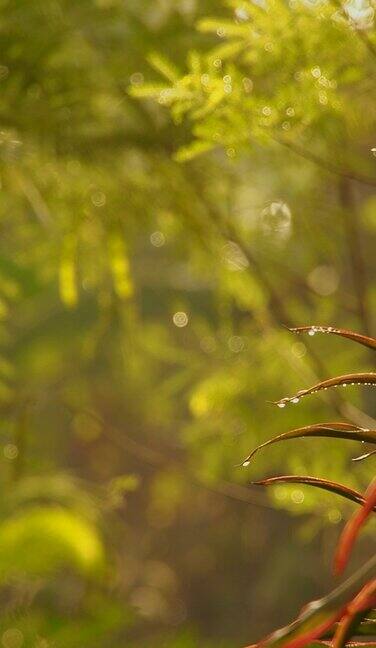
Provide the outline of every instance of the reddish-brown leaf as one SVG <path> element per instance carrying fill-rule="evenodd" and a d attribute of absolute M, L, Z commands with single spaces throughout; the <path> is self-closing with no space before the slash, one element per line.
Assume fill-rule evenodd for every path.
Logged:
<path fill-rule="evenodd" d="M 331 437 L 343 439 L 363 441 L 371 443 L 376 443 L 376 430 L 370 430 L 352 424 L 341 422 L 330 422 L 328 423 L 316 424 L 295 429 L 289 431 L 281 434 L 257 446 L 244 460 L 241 465 L 248 466 L 252 458 L 260 449 L 278 442 L 292 439 L 308 437 Z"/>
<path fill-rule="evenodd" d="M 273 403 L 283 408 L 288 403 L 298 403 L 301 398 L 308 395 L 331 388 L 350 385 L 365 385 L 376 386 L 376 373 L 372 372 L 363 372 L 365 373 L 347 374 L 328 379 L 320 382 L 307 389 L 300 390 L 294 396 L 283 398 Z"/>
<path fill-rule="evenodd" d="M 343 648 L 354 633 L 356 626 L 369 609 L 373 607 L 376 603 L 376 579 L 373 579 L 362 588 L 362 589 L 349 604 L 347 607 L 346 613 L 339 623 L 333 638 L 333 648 Z"/>
<path fill-rule="evenodd" d="M 376 648 L 376 641 L 351 641 L 346 643 L 346 648 Z M 325 647 L 332 648 L 332 642 L 328 640 L 319 640 L 309 644 L 308 648 L 318 648 Z"/>
<path fill-rule="evenodd" d="M 362 506 L 365 506 L 365 499 L 361 493 L 342 484 L 328 480 L 315 477 L 307 476 L 283 475 L 268 478 L 251 482 L 251 485 L 264 486 L 272 486 L 280 484 L 300 484 L 307 485 L 322 489 L 336 494 L 341 496 Z M 376 513 L 376 502 L 374 509 Z"/>
<path fill-rule="evenodd" d="M 376 338 L 370 337 L 345 329 L 328 326 L 314 326 L 288 327 L 288 330 L 294 333 L 307 333 L 312 336 L 318 333 L 323 333 L 335 335 L 349 339 L 369 348 L 376 350 Z"/>
<path fill-rule="evenodd" d="M 336 574 L 342 573 L 347 563 L 355 541 L 362 526 L 366 521 L 370 514 L 375 511 L 376 499 L 376 480 L 374 480 L 369 487 L 366 493 L 365 502 L 362 508 L 354 514 L 354 516 L 349 520 L 344 529 L 339 540 L 334 562 L 334 570 Z"/>

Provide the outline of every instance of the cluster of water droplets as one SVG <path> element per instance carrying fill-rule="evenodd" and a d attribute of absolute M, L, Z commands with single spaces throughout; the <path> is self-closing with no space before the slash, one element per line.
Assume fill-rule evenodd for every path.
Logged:
<path fill-rule="evenodd" d="M 313 326 L 307 331 L 309 336 L 313 336 L 317 333 L 340 333 L 340 331 L 339 330 L 329 326 L 330 327 Z"/>
<path fill-rule="evenodd" d="M 274 200 L 267 205 L 261 212 L 259 223 L 263 233 L 274 238 L 282 241 L 286 240 L 290 237 L 292 228 L 292 215 L 289 206 L 282 200 Z M 271 111 L 270 107 L 266 106 L 262 109 L 263 115 L 269 115 Z"/>
<path fill-rule="evenodd" d="M 376 382 L 370 381 L 359 381 L 353 380 L 349 378 L 345 378 L 342 382 L 326 386 L 319 386 L 314 389 L 302 390 L 292 397 L 287 397 L 280 400 L 275 403 L 279 408 L 283 408 L 289 403 L 297 404 L 302 397 L 316 393 L 320 391 L 326 391 L 333 388 L 352 386 L 371 386 L 376 387 Z M 376 373 L 375 376 L 376 379 Z"/>
<path fill-rule="evenodd" d="M 352 26 L 356 29 L 367 30 L 373 27 L 375 10 L 368 0 L 351 0 L 344 4 L 344 10 Z"/>

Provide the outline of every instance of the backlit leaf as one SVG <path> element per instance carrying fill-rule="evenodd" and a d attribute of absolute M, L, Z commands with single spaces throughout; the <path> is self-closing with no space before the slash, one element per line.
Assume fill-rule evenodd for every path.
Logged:
<path fill-rule="evenodd" d="M 355 425 L 343 422 L 330 422 L 328 423 L 316 424 L 295 429 L 289 431 L 281 434 L 257 446 L 245 459 L 242 465 L 246 467 L 254 456 L 260 449 L 278 442 L 292 439 L 310 437 L 327 437 L 363 441 L 371 443 L 376 443 L 376 430 L 368 430 Z"/>
<path fill-rule="evenodd" d="M 369 348 L 376 350 L 376 338 L 365 336 L 355 332 L 345 329 L 323 326 L 318 326 L 306 326 L 289 328 L 290 331 L 294 333 L 307 333 L 312 336 L 318 333 L 323 333 L 335 335 L 347 338 Z"/>
<path fill-rule="evenodd" d="M 301 398 L 308 395 L 331 388 L 350 385 L 357 385 L 376 386 L 376 373 L 370 372 L 365 372 L 363 373 L 358 373 L 346 374 L 322 381 L 307 389 L 300 390 L 294 395 L 290 397 L 286 397 L 274 402 L 274 403 L 280 407 L 284 407 L 288 403 L 298 403 Z"/>
<path fill-rule="evenodd" d="M 361 505 L 365 505 L 365 500 L 362 494 L 342 484 L 325 479 L 308 476 L 300 476 L 286 475 L 284 476 L 278 476 L 255 481 L 251 482 L 252 485 L 271 486 L 282 483 L 293 484 L 301 484 L 313 486 L 336 494 Z"/>
<path fill-rule="evenodd" d="M 361 510 L 356 512 L 356 514 L 349 520 L 344 529 L 340 538 L 334 560 L 334 569 L 337 574 L 343 571 L 347 563 L 354 544 L 357 537 L 362 526 L 366 521 L 371 513 L 375 510 L 376 500 L 376 480 L 372 482 L 367 491 L 364 504 Z"/>
<path fill-rule="evenodd" d="M 67 566 L 71 567 L 83 573 L 89 573 L 97 570 L 103 562 L 103 547 L 95 527 L 78 514 L 56 506 L 34 506 L 4 521 L 0 526 L 0 580 L 4 582 L 9 578 L 25 575 L 29 577 L 47 575 Z"/>

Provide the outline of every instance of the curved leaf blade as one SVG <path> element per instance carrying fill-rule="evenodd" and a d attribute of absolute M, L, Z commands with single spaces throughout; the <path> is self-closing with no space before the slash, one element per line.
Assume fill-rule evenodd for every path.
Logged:
<path fill-rule="evenodd" d="M 347 374 L 321 381 L 309 388 L 298 391 L 297 393 L 290 397 L 285 397 L 272 403 L 282 408 L 289 403 L 298 403 L 301 398 L 327 389 L 341 386 L 354 385 L 376 386 L 376 373 L 372 372 L 364 372 L 362 373 L 357 373 Z"/>
<path fill-rule="evenodd" d="M 349 520 L 344 529 L 339 540 L 334 562 L 334 570 L 336 574 L 341 573 L 347 565 L 353 546 L 361 528 L 371 513 L 375 511 L 376 501 L 376 479 L 370 485 L 367 491 L 364 504 L 361 510 L 356 512 L 354 516 Z"/>
<path fill-rule="evenodd" d="M 370 349 L 376 350 L 376 338 L 371 337 L 360 334 L 347 329 L 337 328 L 329 326 L 322 326 L 312 325 L 314 326 L 288 327 L 289 332 L 300 334 L 301 333 L 307 333 L 312 336 L 318 333 L 331 334 L 350 339 Z"/>
<path fill-rule="evenodd" d="M 351 460 L 355 462 L 357 461 L 361 461 L 370 457 L 376 454 L 376 450 L 374 450 L 354 458 Z"/>
<path fill-rule="evenodd" d="M 342 484 L 328 480 L 320 478 L 308 476 L 282 475 L 268 478 L 251 482 L 251 485 L 264 486 L 272 486 L 280 484 L 301 484 L 311 486 L 334 493 L 360 505 L 364 506 L 366 501 L 361 493 Z M 376 501 L 373 509 L 376 511 Z"/>
<path fill-rule="evenodd" d="M 370 430 L 351 424 L 343 422 L 330 422 L 328 423 L 316 424 L 294 429 L 279 435 L 257 446 L 243 461 L 242 466 L 248 466 L 255 454 L 261 449 L 265 447 L 282 441 L 299 438 L 312 437 L 325 437 L 336 438 L 376 443 L 376 430 Z"/>

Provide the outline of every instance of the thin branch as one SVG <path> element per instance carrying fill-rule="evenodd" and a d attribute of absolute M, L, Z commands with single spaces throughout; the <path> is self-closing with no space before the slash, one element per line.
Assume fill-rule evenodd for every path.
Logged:
<path fill-rule="evenodd" d="M 177 453 L 175 448 L 166 448 L 166 452 L 162 452 L 151 448 L 147 446 L 142 442 L 137 441 L 112 424 L 105 420 L 98 414 L 92 410 L 84 409 L 75 409 L 66 404 L 67 409 L 71 412 L 78 413 L 84 413 L 89 416 L 106 430 L 108 436 L 115 445 L 121 450 L 129 453 L 137 460 L 156 470 L 172 463 L 178 467 L 181 475 L 182 473 L 192 485 L 204 490 L 233 500 L 267 509 L 273 509 L 273 506 L 268 504 L 265 498 L 253 492 L 246 486 L 225 480 L 218 480 L 213 484 L 206 484 L 193 477 L 190 474 L 185 465 L 182 453 Z M 173 451 L 173 458 L 170 457 Z"/>
<path fill-rule="evenodd" d="M 364 261 L 358 226 L 358 216 L 354 199 L 351 189 L 350 183 L 344 179 L 341 179 L 339 187 L 339 194 L 342 210 L 344 227 L 346 235 L 355 291 L 357 300 L 358 313 L 364 333 L 370 336 L 372 327 L 370 315 L 367 303 L 367 290 L 366 265 Z"/>
<path fill-rule="evenodd" d="M 376 58 L 376 48 L 372 42 L 370 40 L 367 33 L 363 30 L 359 29 L 356 29 L 355 32 L 359 38 L 371 54 Z"/>
<path fill-rule="evenodd" d="M 325 159 L 293 142 L 289 142 L 277 137 L 272 137 L 274 141 L 288 149 L 297 155 L 315 164 L 328 172 L 343 178 L 371 186 L 376 186 L 376 178 L 372 178 L 352 171 L 340 168 L 328 160 Z"/>
<path fill-rule="evenodd" d="M 13 175 L 21 192 L 25 196 L 37 218 L 43 226 L 47 227 L 51 225 L 52 219 L 48 206 L 38 189 L 31 179 L 26 177 L 20 170 L 13 169 Z"/>

